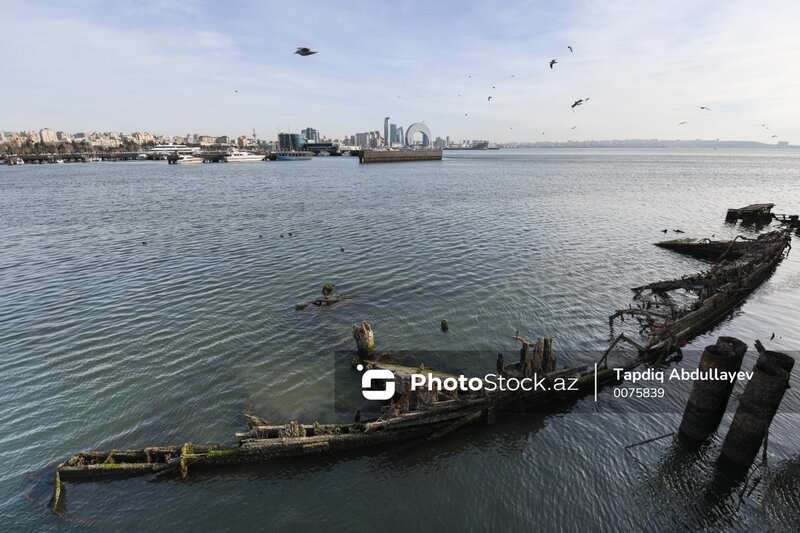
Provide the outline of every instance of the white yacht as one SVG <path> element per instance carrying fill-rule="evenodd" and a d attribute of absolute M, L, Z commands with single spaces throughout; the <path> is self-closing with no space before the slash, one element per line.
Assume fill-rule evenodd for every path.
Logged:
<path fill-rule="evenodd" d="M 91 163 L 101 162 L 102 161 L 101 158 L 95 155 L 92 156 L 85 160 L 88 162 Z"/>
<path fill-rule="evenodd" d="M 203 162 L 203 158 L 190 155 L 186 154 L 182 154 L 177 156 L 175 163 L 180 164 L 194 164 Z"/>
<path fill-rule="evenodd" d="M 224 161 L 229 163 L 238 162 L 258 162 L 264 160 L 264 155 L 261 155 L 239 150 L 235 150 L 227 154 L 223 159 Z"/>

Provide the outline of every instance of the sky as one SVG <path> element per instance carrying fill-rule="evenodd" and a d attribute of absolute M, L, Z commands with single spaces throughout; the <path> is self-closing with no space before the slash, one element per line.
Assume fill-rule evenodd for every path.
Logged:
<path fill-rule="evenodd" d="M 260 138 L 273 139 L 278 132 L 314 127 L 330 139 L 365 131 L 383 131 L 384 116 L 402 127 L 423 121 L 435 136 L 501 142 L 643 138 L 747 140 L 800 143 L 800 8 L 798 0 L 742 1 L 503 1 L 281 2 L 127 1 L 61 0 L 57 2 L 1 0 L 0 19 L 5 44 L 0 79 L 0 130 L 147 131 L 169 135 L 192 133 L 239 136 L 256 130 Z M 306 58 L 292 53 L 301 45 L 319 52 Z M 572 110 L 574 100 L 589 99 Z"/>

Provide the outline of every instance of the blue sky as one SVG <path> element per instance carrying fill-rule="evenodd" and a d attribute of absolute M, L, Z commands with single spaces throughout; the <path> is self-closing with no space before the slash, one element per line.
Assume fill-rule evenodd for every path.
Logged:
<path fill-rule="evenodd" d="M 641 2 L 574 1 L 494 2 L 286 2 L 118 1 L 64 0 L 57 2 L 4 2 L 0 17 L 6 46 L 0 83 L 0 130 L 52 129 L 72 131 L 150 131 L 172 135 L 190 132 L 241 135 L 256 129 L 260 137 L 271 138 L 279 130 L 315 127 L 329 137 L 382 128 L 384 115 L 401 126 L 424 120 L 435 136 L 503 141 L 632 138 L 721 138 L 800 143 L 800 3 L 794 1 L 746 2 L 649 1 Z M 309 46 L 320 53 L 305 58 L 292 54 L 297 46 Z M 587 96 L 591 100 L 573 111 L 569 104 Z M 555 57 L 559 61 L 551 71 L 547 62 Z"/>

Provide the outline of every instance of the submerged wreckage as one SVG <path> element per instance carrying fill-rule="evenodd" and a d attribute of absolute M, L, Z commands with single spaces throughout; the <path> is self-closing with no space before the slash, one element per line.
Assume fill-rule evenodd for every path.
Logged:
<path fill-rule="evenodd" d="M 551 339 L 528 340 L 517 333 L 513 338 L 522 344 L 519 362 L 507 365 L 498 359 L 498 374 L 509 377 L 542 379 L 547 386 L 526 391 L 468 392 L 437 390 L 410 390 L 411 375 L 423 369 L 395 364 L 384 358 L 373 357 L 374 339 L 371 327 L 364 322 L 355 326 L 353 333 L 358 349 L 353 365 L 362 370 L 383 369 L 391 371 L 398 383 L 396 394 L 383 406 L 381 415 L 373 419 L 343 424 L 302 424 L 296 421 L 275 426 L 256 416 L 246 415 L 249 430 L 236 434 L 236 444 L 218 445 L 183 445 L 78 453 L 56 467 L 52 508 L 59 511 L 63 503 L 66 481 L 89 481 L 149 474 L 159 476 L 188 476 L 196 469 L 229 465 L 261 463 L 284 458 L 341 451 L 406 441 L 435 439 L 469 424 L 492 422 L 497 414 L 523 410 L 532 406 L 586 395 L 607 384 L 618 383 L 616 369 L 628 370 L 645 363 L 658 362 L 677 350 L 687 339 L 704 331 L 737 305 L 769 275 L 790 247 L 790 233 L 773 230 L 754 239 L 737 238 L 732 241 L 684 240 L 662 242 L 657 246 L 713 261 L 713 266 L 707 271 L 673 280 L 655 282 L 634 288 L 637 305 L 616 311 L 609 320 L 613 328 L 617 320 L 635 324 L 638 331 L 619 333 L 598 362 L 557 370 Z M 636 347 L 638 353 L 610 369 L 608 362 L 609 352 L 621 341 Z M 571 384 L 568 388 L 551 386 L 568 379 Z M 454 376 L 426 369 L 441 379 Z"/>

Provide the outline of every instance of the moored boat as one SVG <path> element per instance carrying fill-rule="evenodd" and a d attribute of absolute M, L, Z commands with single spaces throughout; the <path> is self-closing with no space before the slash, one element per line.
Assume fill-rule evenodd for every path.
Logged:
<path fill-rule="evenodd" d="M 221 159 L 226 163 L 247 162 L 259 162 L 264 160 L 264 155 L 258 154 L 253 153 L 244 151 L 234 150 Z"/>
<path fill-rule="evenodd" d="M 283 151 L 279 152 L 276 152 L 276 161 L 287 161 L 306 160 L 310 160 L 314 152 L 306 151 Z"/>

